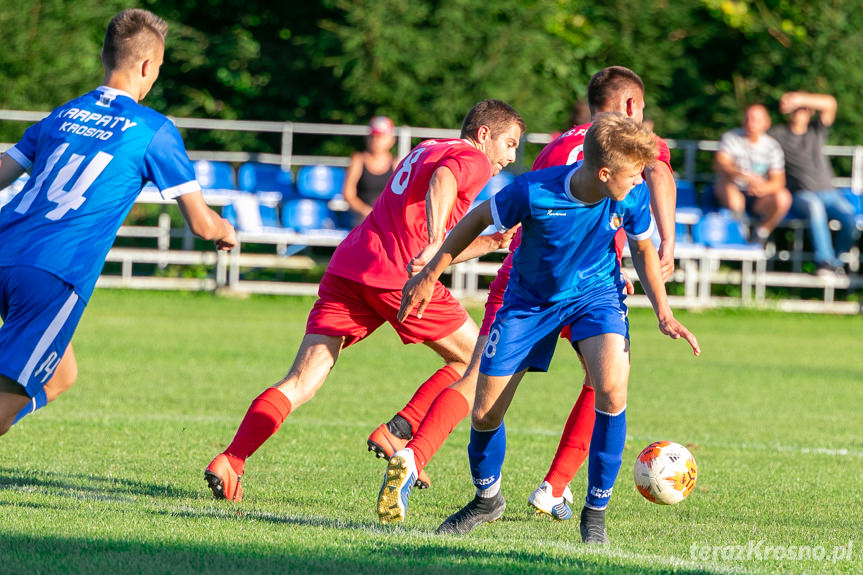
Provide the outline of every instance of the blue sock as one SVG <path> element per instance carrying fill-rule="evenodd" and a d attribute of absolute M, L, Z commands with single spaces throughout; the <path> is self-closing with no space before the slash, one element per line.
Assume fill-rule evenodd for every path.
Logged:
<path fill-rule="evenodd" d="M 26 416 L 45 406 L 47 402 L 47 400 L 44 389 L 38 391 L 36 396 L 32 398 L 29 404 L 20 410 L 13 421 L 13 425 Z"/>
<path fill-rule="evenodd" d="M 481 497 L 493 497 L 500 491 L 501 471 L 506 449 L 506 435 L 503 423 L 497 429 L 489 431 L 481 431 L 471 428 L 470 441 L 468 447 L 468 453 L 472 478 L 477 490 L 477 495 Z"/>
<path fill-rule="evenodd" d="M 605 509 L 609 502 L 614 484 L 622 463 L 622 458 L 626 435 L 625 407 L 620 413 L 613 415 L 596 410 L 596 417 L 590 446 L 588 470 L 588 493 L 585 501 L 586 507 L 596 509 Z"/>

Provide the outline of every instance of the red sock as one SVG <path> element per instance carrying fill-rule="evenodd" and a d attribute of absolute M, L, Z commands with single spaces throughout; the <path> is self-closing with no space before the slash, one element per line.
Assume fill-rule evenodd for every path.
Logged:
<path fill-rule="evenodd" d="M 422 470 L 445 441 L 456 425 L 468 415 L 470 410 L 469 403 L 459 391 L 448 387 L 442 391 L 432 405 L 412 439 L 406 446 L 414 451 L 418 471 Z"/>
<path fill-rule="evenodd" d="M 552 487 L 552 495 L 556 497 L 562 496 L 565 488 L 573 478 L 587 457 L 595 419 L 594 390 L 585 384 L 568 418 L 556 453 L 545 479 Z"/>
<path fill-rule="evenodd" d="M 406 419 L 410 424 L 412 433 L 416 433 L 419 426 L 429 409 L 431 405 L 442 391 L 461 378 L 461 374 L 449 366 L 444 366 L 435 373 L 419 387 L 408 403 L 398 414 Z"/>
<path fill-rule="evenodd" d="M 291 402 L 282 392 L 275 388 L 268 388 L 253 401 L 240 425 L 232 442 L 225 451 L 229 461 L 235 472 L 242 474 L 246 458 L 253 454 L 263 443 L 277 431 L 292 409 Z"/>

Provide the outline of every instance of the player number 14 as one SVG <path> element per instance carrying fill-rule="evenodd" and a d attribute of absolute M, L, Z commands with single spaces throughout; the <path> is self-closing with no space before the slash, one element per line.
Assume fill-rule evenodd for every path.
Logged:
<path fill-rule="evenodd" d="M 85 156 L 78 154 L 72 154 L 66 164 L 58 170 L 56 175 L 50 183 L 47 193 L 47 199 L 58 206 L 47 213 L 46 217 L 51 220 L 60 220 L 68 211 L 80 208 L 86 199 L 85 193 L 114 157 L 104 152 L 98 152 L 89 163 L 67 191 L 66 186 L 84 161 Z M 64 143 L 56 148 L 47 160 L 45 168 L 37 177 L 33 187 L 25 194 L 15 211 L 21 214 L 26 213 L 44 186 L 47 179 L 54 171 L 56 165 L 68 147 L 68 143 Z"/>

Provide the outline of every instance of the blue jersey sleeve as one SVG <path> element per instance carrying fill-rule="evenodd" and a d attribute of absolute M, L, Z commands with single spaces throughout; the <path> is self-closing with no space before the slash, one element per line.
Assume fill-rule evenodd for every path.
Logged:
<path fill-rule="evenodd" d="M 530 215 L 530 199 L 528 187 L 521 184 L 519 180 L 505 187 L 490 199 L 491 210 L 495 226 L 501 233 L 513 227 Z"/>
<path fill-rule="evenodd" d="M 29 172 L 32 168 L 36 155 L 39 136 L 43 122 L 41 121 L 28 127 L 20 141 L 14 146 L 6 151 L 8 155 Z"/>
<path fill-rule="evenodd" d="M 155 134 L 144 156 L 144 177 L 158 188 L 165 199 L 172 199 L 187 193 L 199 191 L 200 187 L 195 178 L 194 169 L 187 155 L 183 141 L 176 127 L 170 122 L 166 121 Z"/>
<path fill-rule="evenodd" d="M 636 241 L 648 238 L 653 234 L 654 229 L 654 225 L 650 210 L 650 199 L 648 187 L 644 182 L 634 188 L 624 201 L 626 208 L 623 226 L 627 235 L 631 240 Z"/>

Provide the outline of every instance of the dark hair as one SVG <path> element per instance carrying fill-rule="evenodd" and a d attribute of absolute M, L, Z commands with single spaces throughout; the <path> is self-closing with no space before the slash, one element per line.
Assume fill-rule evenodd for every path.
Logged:
<path fill-rule="evenodd" d="M 476 139 L 477 131 L 482 125 L 489 128 L 491 137 L 494 138 L 506 130 L 515 122 L 523 134 L 527 128 L 524 121 L 514 108 L 501 100 L 487 99 L 476 104 L 465 117 L 461 129 L 461 138 L 467 138 Z"/>
<path fill-rule="evenodd" d="M 642 80 L 634 71 L 622 66 L 611 66 L 598 71 L 590 80 L 588 86 L 588 102 L 592 115 L 607 108 L 621 92 L 637 88 L 640 92 L 644 93 L 644 85 Z"/>
<path fill-rule="evenodd" d="M 168 26 L 162 19 L 151 12 L 141 9 L 126 9 L 114 16 L 110 22 L 106 31 L 102 52 L 102 61 L 107 71 L 119 69 L 132 65 L 137 61 L 148 57 L 154 50 L 164 46 L 165 38 L 167 34 Z"/>

